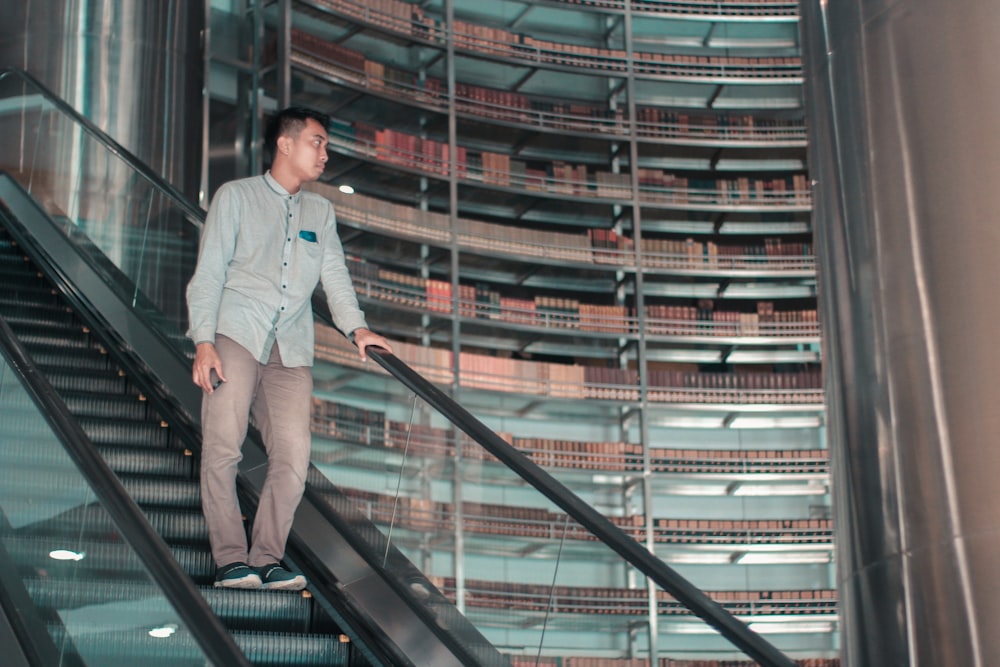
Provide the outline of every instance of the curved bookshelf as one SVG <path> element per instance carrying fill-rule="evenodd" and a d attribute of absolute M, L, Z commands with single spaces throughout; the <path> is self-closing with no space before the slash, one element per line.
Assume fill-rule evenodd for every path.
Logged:
<path fill-rule="evenodd" d="M 505 63 L 560 69 L 585 69 L 595 73 L 624 75 L 628 73 L 629 60 L 625 50 L 562 43 L 497 28 L 456 20 L 451 35 L 456 49 L 467 54 L 501 60 Z M 685 55 L 635 51 L 632 55 L 632 74 L 642 78 L 720 84 L 769 84 L 773 83 L 802 84 L 801 59 L 797 56 L 768 56 L 760 57 Z M 397 37 L 443 48 L 447 45 L 449 32 L 440 20 L 426 13 L 421 6 L 397 0 L 384 0 L 374 3 L 351 0 L 300 0 L 300 4 L 382 31 Z"/>
<path fill-rule="evenodd" d="M 330 150 L 343 155 L 418 175 L 447 180 L 452 174 L 463 184 L 575 201 L 581 198 L 620 204 L 631 204 L 632 174 L 603 171 L 592 171 L 585 165 L 556 162 L 538 166 L 526 161 L 512 159 L 510 155 L 485 151 L 475 153 L 460 146 L 456 148 L 457 155 L 451 156 L 447 143 L 389 130 L 381 130 L 365 123 L 339 124 L 330 128 Z M 764 178 L 737 177 L 708 179 L 692 178 L 656 169 L 640 168 L 637 173 L 639 202 L 644 206 L 699 211 L 811 211 L 811 193 L 805 175 L 796 173 L 786 177 Z"/>
<path fill-rule="evenodd" d="M 581 9 L 593 11 L 623 13 L 629 8 L 634 13 L 642 13 L 673 18 L 690 18 L 702 20 L 737 20 L 797 21 L 799 14 L 798 3 L 786 0 L 603 0 L 536 0 L 530 4 L 539 4 L 569 6 L 574 10 Z"/>
<path fill-rule="evenodd" d="M 489 320 L 491 326 L 564 334 L 574 336 L 579 332 L 616 338 L 638 336 L 639 320 L 632 309 L 624 306 L 586 304 L 574 299 L 536 296 L 533 300 L 501 296 L 499 292 L 472 285 L 460 285 L 458 299 L 453 301 L 451 283 L 382 269 L 355 258 L 349 258 L 349 264 L 359 298 L 418 313 L 465 321 Z M 781 343 L 819 343 L 820 330 L 815 311 L 784 311 L 767 315 L 767 304 L 759 304 L 755 312 L 712 310 L 707 315 L 694 306 L 665 306 L 647 305 L 643 336 L 649 341 L 661 340 L 729 344 L 748 346 Z"/>
<path fill-rule="evenodd" d="M 490 223 L 458 217 L 455 242 L 460 250 L 541 263 L 618 270 L 636 270 L 634 245 L 631 239 L 607 230 L 594 229 L 581 232 L 558 232 Z M 766 237 L 761 244 L 740 246 L 698 241 L 690 237 L 684 239 L 644 238 L 642 252 L 643 270 L 650 273 L 742 277 L 815 277 L 815 260 L 810 244 L 784 242 Z M 335 202 L 338 222 L 447 249 L 451 242 L 451 221 L 448 215 L 419 209 L 360 194 L 344 194 L 336 187 L 323 183 L 314 183 L 307 187 Z"/>
<path fill-rule="evenodd" d="M 355 500 L 374 523 L 417 533 L 434 533 L 440 548 L 448 548 L 444 535 L 454 534 L 459 525 L 466 536 L 499 537 L 508 543 L 500 547 L 492 540 L 484 542 L 484 553 L 529 552 L 528 544 L 538 541 L 549 544 L 563 540 L 584 543 L 597 541 L 594 536 L 573 522 L 567 524 L 565 515 L 537 508 L 467 502 L 458 507 L 451 503 L 405 496 L 393 496 L 342 487 L 345 495 Z M 686 548 L 723 550 L 738 555 L 763 549 L 769 551 L 806 549 L 830 551 L 832 547 L 832 528 L 830 519 L 730 520 L 652 518 L 653 536 L 655 544 L 676 549 Z M 608 517 L 624 532 L 640 542 L 645 538 L 645 516 L 634 515 L 625 517 Z"/>
<path fill-rule="evenodd" d="M 508 609 L 529 612 L 543 612 L 550 610 L 557 614 L 591 615 L 598 619 L 614 616 L 644 616 L 647 612 L 647 590 L 639 589 L 557 586 L 553 587 L 525 584 L 505 584 L 499 587 L 495 582 L 480 580 L 466 580 L 466 604 L 474 608 L 491 609 Z M 836 592 L 832 590 L 789 590 L 785 591 L 707 591 L 708 595 L 733 614 L 746 620 L 767 616 L 807 615 L 813 617 L 825 617 L 832 621 L 836 616 Z M 657 591 L 658 614 L 662 616 L 690 616 L 689 612 L 664 591 Z M 455 581 L 447 577 L 430 577 L 431 582 L 449 597 L 454 597 Z"/>
<path fill-rule="evenodd" d="M 826 479 L 829 475 L 829 455 L 822 449 L 798 450 L 776 449 L 741 450 L 721 449 L 683 449 L 652 447 L 649 452 L 650 470 L 654 474 L 680 476 L 686 479 L 727 479 L 732 483 L 740 481 L 769 481 L 777 479 Z M 406 453 L 410 456 L 448 462 L 455 458 L 455 434 L 453 430 L 387 419 L 386 413 L 315 399 L 313 403 L 311 429 L 315 435 L 326 440 L 359 445 L 367 452 L 375 449 Z M 571 471 L 644 474 L 643 445 L 616 441 L 585 441 L 515 436 L 501 432 L 502 437 L 540 466 L 557 470 Z M 483 448 L 462 435 L 460 439 L 461 457 L 466 460 L 475 460 L 491 463 L 495 461 Z"/>
<path fill-rule="evenodd" d="M 539 131 L 626 138 L 632 135 L 632 127 L 622 108 L 612 109 L 585 101 L 569 102 L 554 99 L 546 100 L 528 94 L 459 82 L 454 98 L 455 108 L 459 116 L 527 128 Z M 364 54 L 324 40 L 302 30 L 292 30 L 291 61 L 297 68 L 333 82 L 345 84 L 357 90 L 446 114 L 449 107 L 446 82 L 368 59 Z M 806 128 L 801 120 L 765 119 L 746 114 L 664 110 L 656 107 L 639 107 L 634 134 L 640 141 L 691 146 L 762 147 L 806 147 Z"/>
<path fill-rule="evenodd" d="M 432 382 L 494 392 L 511 393 L 559 399 L 635 402 L 641 399 L 637 373 L 631 370 L 598 366 L 584 366 L 538 362 L 463 352 L 459 355 L 458 376 L 454 372 L 452 351 L 398 342 L 393 343 L 396 354 Z M 649 374 L 648 401 L 680 406 L 713 408 L 731 410 L 753 405 L 756 410 L 823 410 L 823 392 L 818 369 L 783 373 L 716 373 L 692 371 L 654 370 Z M 316 325 L 316 359 L 351 368 L 367 369 L 366 364 L 358 358 L 356 351 L 337 331 L 323 325 Z"/>

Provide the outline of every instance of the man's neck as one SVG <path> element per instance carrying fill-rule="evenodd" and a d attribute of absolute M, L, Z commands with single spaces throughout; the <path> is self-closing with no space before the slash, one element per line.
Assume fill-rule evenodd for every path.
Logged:
<path fill-rule="evenodd" d="M 271 166 L 270 173 L 272 178 L 286 190 L 290 194 L 297 194 L 301 187 L 302 181 L 291 174 L 289 170 L 282 165 Z"/>

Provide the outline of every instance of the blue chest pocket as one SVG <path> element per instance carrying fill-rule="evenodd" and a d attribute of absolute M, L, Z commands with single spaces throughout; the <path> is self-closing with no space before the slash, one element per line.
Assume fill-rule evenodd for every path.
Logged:
<path fill-rule="evenodd" d="M 317 237 L 315 232 L 306 230 L 299 231 L 299 237 L 304 240 L 308 242 L 315 243 L 317 242 Z"/>

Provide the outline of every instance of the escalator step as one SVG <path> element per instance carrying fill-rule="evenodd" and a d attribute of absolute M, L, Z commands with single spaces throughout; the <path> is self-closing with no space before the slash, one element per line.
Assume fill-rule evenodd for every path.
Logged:
<path fill-rule="evenodd" d="M 0 450 L 0 477 L 20 474 L 28 478 L 32 472 L 49 468 L 55 470 L 63 467 L 74 468 L 67 453 L 55 439 L 49 436 L 48 429 L 36 423 L 37 433 L 14 433 L 18 426 L 11 427 L 7 420 L 13 418 L 9 412 L 4 412 L 5 423 L 0 435 L 3 439 L 3 446 Z M 177 448 L 155 449 L 114 446 L 98 446 L 97 449 L 112 470 L 118 475 L 137 474 L 190 479 L 194 477 L 196 462 L 195 456 Z"/>
<path fill-rule="evenodd" d="M 155 449 L 112 446 L 97 446 L 106 463 L 118 474 L 138 474 L 170 477 L 191 478 L 193 474 L 196 463 L 194 456 L 185 454 L 184 450 L 176 449 Z"/>
<path fill-rule="evenodd" d="M 31 344 L 26 347 L 35 365 L 51 367 L 63 367 L 67 369 L 90 371 L 88 370 L 113 372 L 111 357 L 99 348 L 85 349 L 73 349 L 60 345 L 38 344 Z"/>
<path fill-rule="evenodd" d="M 70 539 L 59 535 L 53 536 L 12 534 L 9 530 L 3 541 L 10 557 L 19 569 L 30 576 L 38 576 L 67 579 L 116 579 L 122 586 L 129 582 L 146 582 L 147 576 L 141 561 L 128 545 L 119 541 L 108 541 L 89 539 Z M 208 550 L 183 546 L 171 546 L 170 550 L 180 566 L 197 582 L 204 585 L 210 584 L 214 577 L 214 565 Z M 84 556 L 78 560 L 56 560 L 48 555 L 55 549 L 68 549 Z"/>
<path fill-rule="evenodd" d="M 148 403 L 135 395 L 101 395 L 90 392 L 64 392 L 61 396 L 71 413 L 81 418 L 113 418 L 117 420 L 142 421 L 155 419 L 158 424 L 159 420 Z"/>
<path fill-rule="evenodd" d="M 26 344 L 45 343 L 83 349 L 90 348 L 99 349 L 100 345 L 81 323 L 74 326 L 48 322 L 35 322 L 21 320 L 15 317 L 6 317 L 7 323 L 17 336 Z"/>
<path fill-rule="evenodd" d="M 114 372 L 100 373 L 89 373 L 85 374 L 68 372 L 64 369 L 45 366 L 40 366 L 41 369 L 46 376 L 50 384 L 58 391 L 90 391 L 111 394 L 124 394 L 131 390 L 131 385 L 125 377 Z"/>
<path fill-rule="evenodd" d="M 312 608 L 311 599 L 299 593 L 271 592 L 217 588 L 203 585 L 200 590 L 207 603 L 231 629 L 243 631 L 267 631 L 289 633 L 305 633 L 310 631 Z M 57 612 L 62 615 L 82 607 L 113 604 L 120 605 L 142 601 L 144 613 L 170 612 L 169 604 L 157 587 L 150 583 L 138 582 L 128 586 L 117 586 L 114 581 L 72 579 L 68 580 L 28 578 L 25 583 L 30 596 L 41 612 Z"/>
<path fill-rule="evenodd" d="M 59 514 L 20 528 L 21 535 L 69 536 L 95 540 L 107 539 L 119 531 L 110 516 L 102 506 L 91 503 L 84 505 L 78 505 Z M 208 550 L 209 546 L 207 525 L 201 511 L 170 509 L 144 509 L 144 514 L 153 528 L 169 545 L 178 546 L 197 547 Z"/>
<path fill-rule="evenodd" d="M 203 665 L 204 658 L 191 635 L 185 629 L 180 629 L 166 640 L 149 637 L 148 630 L 155 626 L 147 622 L 144 627 L 139 619 L 132 622 L 136 627 L 120 628 L 122 621 L 120 613 L 107 618 L 100 614 L 93 624 L 82 619 L 73 623 L 69 632 L 58 626 L 50 626 L 50 632 L 58 643 L 63 643 L 63 636 L 68 634 L 66 645 L 72 645 L 91 664 L 107 667 L 175 667 L 179 665 Z M 350 644 L 340 642 L 336 637 L 317 635 L 276 634 L 252 632 L 234 632 L 233 637 L 250 662 L 259 667 L 350 667 Z"/>
<path fill-rule="evenodd" d="M 74 313 L 68 307 L 57 304 L 39 304 L 34 294 L 31 298 L 16 294 L 5 293 L 0 298 L 0 313 L 3 313 L 5 318 L 10 318 L 41 322 L 71 324 L 77 321 Z M 0 276 L 0 283 L 4 278 Z"/>
<path fill-rule="evenodd" d="M 136 421 L 128 421 L 124 419 L 113 419 L 90 417 L 79 417 L 79 423 L 84 431 L 95 444 L 106 445 L 125 445 L 146 448 L 168 447 L 172 441 L 170 430 L 160 422 Z"/>
<path fill-rule="evenodd" d="M 198 480 L 182 480 L 122 475 L 121 480 L 123 485 L 138 505 L 146 507 L 178 508 L 193 510 L 199 510 L 201 505 L 200 494 L 200 486 Z"/>

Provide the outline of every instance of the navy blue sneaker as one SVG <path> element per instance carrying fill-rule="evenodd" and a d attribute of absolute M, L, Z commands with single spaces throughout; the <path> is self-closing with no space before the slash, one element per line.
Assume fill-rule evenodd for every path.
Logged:
<path fill-rule="evenodd" d="M 298 591 L 303 589 L 307 586 L 307 581 L 304 575 L 290 572 L 277 563 L 255 568 L 258 575 L 261 581 L 261 588 L 272 590 L 281 590 Z"/>
<path fill-rule="evenodd" d="M 262 585 L 262 581 L 259 574 L 245 563 L 241 562 L 235 562 L 218 568 L 216 572 L 214 587 L 249 589 L 259 589 Z"/>

